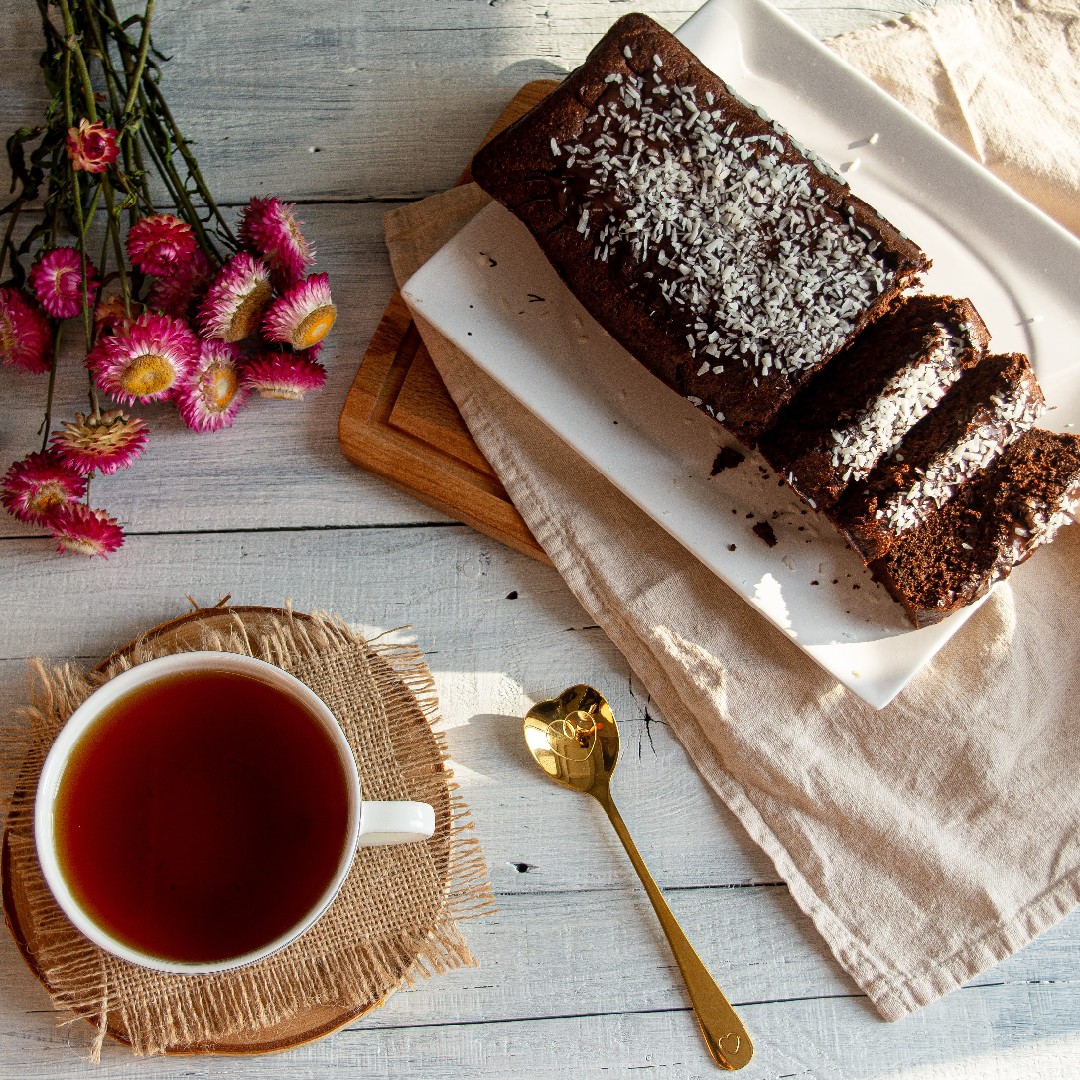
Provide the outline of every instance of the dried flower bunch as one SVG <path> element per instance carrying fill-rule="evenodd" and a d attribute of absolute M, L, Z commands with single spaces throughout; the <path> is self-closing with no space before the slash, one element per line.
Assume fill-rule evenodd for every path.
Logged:
<path fill-rule="evenodd" d="M 112 0 L 38 0 L 46 46 L 41 62 L 52 98 L 40 127 L 18 129 L 7 141 L 14 198 L 0 210 L 3 231 L 0 252 L 0 363 L 49 379 L 41 448 L 11 466 L 0 486 L 0 504 L 17 519 L 47 528 L 63 551 L 105 556 L 120 548 L 124 534 L 116 519 L 89 504 L 91 478 L 129 467 L 143 452 L 150 436 L 147 422 L 128 411 L 139 403 L 170 402 L 194 432 L 210 432 L 229 426 L 251 395 L 297 401 L 327 379 L 317 354 L 337 315 L 326 274 L 310 273 L 315 256 L 290 205 L 275 198 L 253 198 L 243 211 L 235 234 L 215 203 L 161 90 L 160 59 L 149 36 L 154 0 L 141 13 L 121 20 Z M 89 410 L 52 426 L 53 391 L 66 321 L 78 319 L 89 380 Z M 170 211 L 155 206 L 153 176 L 162 183 Z M 102 234 L 92 253 L 90 237 Z"/>

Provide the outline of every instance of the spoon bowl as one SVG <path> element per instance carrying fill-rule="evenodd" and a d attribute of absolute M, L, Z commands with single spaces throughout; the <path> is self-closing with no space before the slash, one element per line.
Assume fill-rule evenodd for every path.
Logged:
<path fill-rule="evenodd" d="M 536 704 L 524 718 L 524 736 L 530 752 L 541 768 L 550 778 L 567 787 L 590 794 L 606 789 L 618 758 L 620 741 L 617 724 L 607 701 L 597 690 L 583 683 L 569 688 L 556 698 Z"/>
<path fill-rule="evenodd" d="M 710 1053 L 718 1067 L 730 1070 L 742 1068 L 753 1056 L 753 1044 L 743 1024 L 685 936 L 637 850 L 610 794 L 610 781 L 618 759 L 620 742 L 616 720 L 605 697 L 592 686 L 578 683 L 552 699 L 535 704 L 524 718 L 524 738 L 534 759 L 548 777 L 563 786 L 595 797 L 604 807 L 648 895 L 686 983 L 691 1002 Z"/>

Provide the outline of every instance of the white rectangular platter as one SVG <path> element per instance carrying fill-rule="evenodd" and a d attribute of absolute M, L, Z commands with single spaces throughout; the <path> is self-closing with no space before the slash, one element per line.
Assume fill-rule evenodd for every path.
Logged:
<path fill-rule="evenodd" d="M 406 283 L 402 294 L 414 311 L 426 318 L 687 548 L 837 679 L 875 707 L 884 707 L 974 612 L 971 607 L 932 627 L 916 631 L 826 520 L 808 511 L 756 456 L 713 474 L 717 453 L 732 441 L 711 419 L 659 383 L 605 333 L 571 295 L 522 224 L 502 207 L 492 203 Z M 765 110 L 838 169 L 858 155 L 861 167 L 850 175 L 851 188 L 917 241 L 934 261 L 926 290 L 971 297 L 992 331 L 995 351 L 1024 351 L 1031 357 L 1052 407 L 1045 426 L 1063 429 L 1080 421 L 1080 243 L 900 107 L 763 0 L 711 0 L 677 32 L 681 40 L 742 96 Z"/>

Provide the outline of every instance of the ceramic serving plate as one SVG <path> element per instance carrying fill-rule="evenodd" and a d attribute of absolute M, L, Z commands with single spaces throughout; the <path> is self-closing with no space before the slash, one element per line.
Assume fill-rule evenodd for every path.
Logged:
<path fill-rule="evenodd" d="M 932 627 L 916 631 L 826 520 L 810 512 L 755 456 L 716 473 L 717 454 L 732 441 L 710 418 L 661 385 L 600 328 L 568 291 L 522 224 L 499 205 L 492 203 L 406 283 L 402 293 L 410 307 L 440 330 L 719 576 L 840 681 L 876 708 L 886 705 L 970 616 L 971 607 Z M 991 330 L 995 351 L 1024 351 L 1031 357 L 1052 408 L 1043 425 L 1064 430 L 1080 420 L 1080 243 L 899 106 L 763 0 L 711 0 L 680 29 L 678 37 L 742 96 L 761 107 L 847 176 L 853 190 L 919 243 L 934 261 L 925 289 L 972 298 Z"/>

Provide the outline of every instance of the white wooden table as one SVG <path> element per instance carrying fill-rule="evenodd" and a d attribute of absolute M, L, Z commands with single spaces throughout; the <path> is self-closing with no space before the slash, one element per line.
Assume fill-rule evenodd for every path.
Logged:
<path fill-rule="evenodd" d="M 236 602 L 332 609 L 358 628 L 379 632 L 408 623 L 435 675 L 456 772 L 474 814 L 500 911 L 465 927 L 480 968 L 437 977 L 395 995 L 384 1008 L 322 1042 L 271 1059 L 135 1058 L 123 1047 L 107 1045 L 101 1067 L 85 1064 L 88 1029 L 62 1026 L 7 935 L 0 940 L 0 1079 L 93 1076 L 314 1078 L 352 1076 L 712 1076 L 679 975 L 632 870 L 598 807 L 543 780 L 524 753 L 518 720 L 531 702 L 583 680 L 605 689 L 623 725 L 626 748 L 615 786 L 623 814 L 674 911 L 755 1035 L 757 1055 L 743 1075 L 758 1078 L 900 1077 L 933 1080 L 1080 1077 L 1080 914 L 1075 913 L 1024 951 L 955 994 L 896 1025 L 884 1024 L 833 960 L 769 863 L 700 778 L 620 656 L 551 570 L 513 553 L 349 466 L 337 448 L 335 426 L 346 391 L 393 286 L 379 224 L 385 209 L 449 187 L 493 118 L 523 82 L 572 68 L 629 3 L 618 0 L 359 0 L 313 4 L 291 0 L 161 0 L 155 22 L 172 109 L 193 138 L 212 191 L 233 207 L 259 193 L 297 200 L 342 312 L 328 351 L 331 382 L 301 405 L 258 401 L 228 433 L 196 438 L 169 412 L 157 410 L 150 453 L 128 474 L 94 481 L 94 501 L 122 519 L 130 538 L 109 562 L 61 556 L 34 530 L 0 519 L 0 685 L 5 713 L 25 701 L 25 660 L 34 655 L 90 663 L 151 624 L 231 593 Z M 28 0 L 0 2 L 0 131 L 36 121 L 43 106 L 36 7 Z M 0 470 L 35 447 L 45 383 L 4 369 L 0 374 Z M 808 29 L 822 37 L 899 14 L 873 0 L 807 0 L 783 5 Z M 83 407 L 84 377 L 72 360 L 58 390 L 57 416 Z M 648 0 L 639 6 L 673 29 L 691 13 L 695 0 Z"/>

